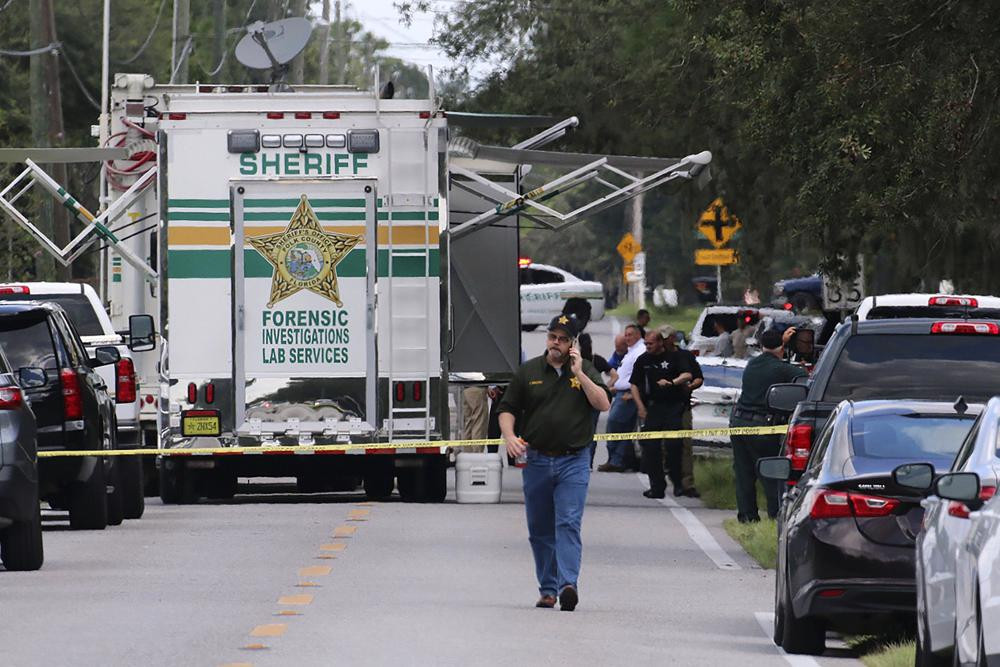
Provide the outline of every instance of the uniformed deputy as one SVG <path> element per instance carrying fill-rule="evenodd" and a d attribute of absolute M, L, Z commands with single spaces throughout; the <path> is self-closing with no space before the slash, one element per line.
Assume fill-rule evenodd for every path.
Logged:
<path fill-rule="evenodd" d="M 768 389 L 774 384 L 792 381 L 807 374 L 803 368 L 782 361 L 785 343 L 795 334 L 795 328 L 789 328 L 783 335 L 772 329 L 764 332 L 759 339 L 764 352 L 748 362 L 743 374 L 741 395 L 730 417 L 730 427 L 765 426 L 770 425 L 770 414 L 767 410 L 766 397 Z M 780 435 L 731 435 L 738 519 L 742 523 L 759 521 L 756 490 L 756 461 L 763 457 L 779 455 Z M 778 485 L 760 479 L 767 501 L 767 511 L 770 518 L 775 518 L 778 510 Z"/>
<path fill-rule="evenodd" d="M 529 539 L 533 553 L 540 596 L 536 606 L 554 608 L 557 593 L 561 610 L 572 611 L 578 603 L 578 578 L 582 553 L 581 526 L 590 474 L 589 445 L 594 435 L 594 411 L 607 411 L 610 406 L 610 394 L 593 365 L 582 358 L 574 343 L 578 332 L 574 318 L 562 314 L 553 319 L 548 328 L 546 353 L 524 363 L 515 374 L 499 405 L 499 423 L 508 454 L 514 458 L 526 453 L 527 460 L 522 475 Z M 515 433 L 515 414 L 519 434 Z"/>

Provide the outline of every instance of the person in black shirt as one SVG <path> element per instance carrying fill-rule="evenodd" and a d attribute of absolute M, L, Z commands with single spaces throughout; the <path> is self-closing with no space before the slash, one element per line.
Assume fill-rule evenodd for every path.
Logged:
<path fill-rule="evenodd" d="M 683 414 L 689 403 L 689 394 L 686 386 L 693 376 L 684 357 L 666 348 L 662 334 L 656 330 L 647 334 L 645 340 L 646 352 L 637 358 L 630 377 L 631 390 L 644 431 L 677 430 L 681 428 Z M 666 478 L 664 470 L 663 440 L 642 440 L 642 471 L 649 476 L 650 489 L 643 494 L 649 498 L 664 498 L 666 488 Z M 682 476 L 682 459 L 683 441 L 676 439 L 668 439 L 666 445 L 667 459 L 670 477 L 674 487 L 683 489 Z"/>

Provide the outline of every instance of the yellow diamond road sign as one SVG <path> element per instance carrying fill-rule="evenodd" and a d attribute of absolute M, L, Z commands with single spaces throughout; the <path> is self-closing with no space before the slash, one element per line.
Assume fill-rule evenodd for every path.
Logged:
<path fill-rule="evenodd" d="M 695 264 L 700 265 L 730 265 L 738 263 L 738 259 L 735 250 L 731 248 L 725 248 L 721 249 L 697 249 L 695 252 Z"/>
<path fill-rule="evenodd" d="M 721 198 L 716 198 L 701 215 L 698 222 L 698 227 L 701 232 L 715 248 L 723 248 L 730 241 L 732 237 L 742 226 L 740 220 L 736 217 L 731 215 Z"/>
<path fill-rule="evenodd" d="M 626 232 L 617 246 L 617 251 L 627 263 L 631 262 L 635 255 L 641 252 L 642 248 L 631 233 Z"/>

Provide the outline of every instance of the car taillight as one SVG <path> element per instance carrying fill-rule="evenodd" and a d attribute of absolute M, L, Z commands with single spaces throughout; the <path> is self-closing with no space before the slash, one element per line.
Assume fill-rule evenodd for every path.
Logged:
<path fill-rule="evenodd" d="M 70 368 L 62 368 L 60 372 L 63 396 L 64 419 L 68 421 L 73 420 L 78 420 L 83 418 L 83 402 L 79 384 L 79 380 L 76 371 Z"/>
<path fill-rule="evenodd" d="M 786 302 L 783 306 L 784 310 L 788 310 L 789 311 L 793 309 L 793 304 L 789 302 Z"/>
<path fill-rule="evenodd" d="M 804 470 L 809 457 L 812 442 L 813 428 L 811 424 L 790 424 L 786 436 L 786 456 L 791 459 L 793 470 Z"/>
<path fill-rule="evenodd" d="M 0 387 L 0 410 L 11 410 L 19 408 L 23 405 L 23 396 L 19 387 L 13 386 Z"/>
<path fill-rule="evenodd" d="M 809 516 L 814 519 L 848 518 L 852 516 L 860 518 L 869 518 L 887 516 L 893 513 L 899 505 L 898 500 L 876 496 L 824 489 L 816 490 Z"/>
<path fill-rule="evenodd" d="M 195 383 L 192 382 L 187 385 L 187 401 L 192 404 L 196 403 L 197 399 L 197 387 Z"/>
<path fill-rule="evenodd" d="M 137 392 L 137 386 L 134 365 L 132 359 L 122 358 L 116 364 L 116 402 L 125 404 L 132 403 L 136 400 Z"/>
<path fill-rule="evenodd" d="M 403 382 L 397 382 L 395 385 L 395 396 L 396 402 L 401 402 L 405 401 L 405 386 Z"/>
<path fill-rule="evenodd" d="M 150 405 L 154 403 L 155 399 L 155 398 L 152 394 L 148 394 L 144 396 L 145 403 Z"/>
<path fill-rule="evenodd" d="M 171 112 L 166 114 L 169 120 L 185 120 L 187 117 L 186 113 Z"/>
<path fill-rule="evenodd" d="M 955 517 L 966 519 L 970 517 L 970 510 L 964 502 L 958 501 L 949 501 L 948 514 Z M 982 486 L 980 493 L 980 501 L 985 502 L 992 498 L 996 492 L 996 486 Z"/>
<path fill-rule="evenodd" d="M 412 393 L 413 399 L 416 403 L 422 400 L 423 382 L 413 382 Z"/>
<path fill-rule="evenodd" d="M 932 324 L 931 331 L 932 334 L 996 335 L 1000 335 L 1000 326 L 992 322 L 956 321 L 940 321 Z"/>
<path fill-rule="evenodd" d="M 943 296 L 936 296 L 930 298 L 928 302 L 928 306 L 955 306 L 970 307 L 974 308 L 978 307 L 978 299 L 967 297 Z"/>
<path fill-rule="evenodd" d="M 205 402 L 209 404 L 214 403 L 214 384 L 215 383 L 211 382 L 205 385 Z"/>
<path fill-rule="evenodd" d="M 10 286 L 6 286 L 0 287 L 0 294 L 30 294 L 30 289 L 28 286 L 18 285 L 14 285 Z"/>

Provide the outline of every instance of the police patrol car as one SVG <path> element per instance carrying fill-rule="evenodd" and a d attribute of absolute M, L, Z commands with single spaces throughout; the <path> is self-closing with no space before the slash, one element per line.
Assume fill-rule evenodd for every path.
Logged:
<path fill-rule="evenodd" d="M 551 321 L 553 317 L 563 312 L 571 312 L 578 313 L 580 308 L 585 309 L 587 303 L 590 307 L 589 320 L 601 320 L 604 316 L 604 293 L 602 284 L 594 281 L 584 281 L 562 269 L 549 265 L 535 263 L 528 259 L 519 259 L 521 319 L 522 330 L 530 331 Z"/>

